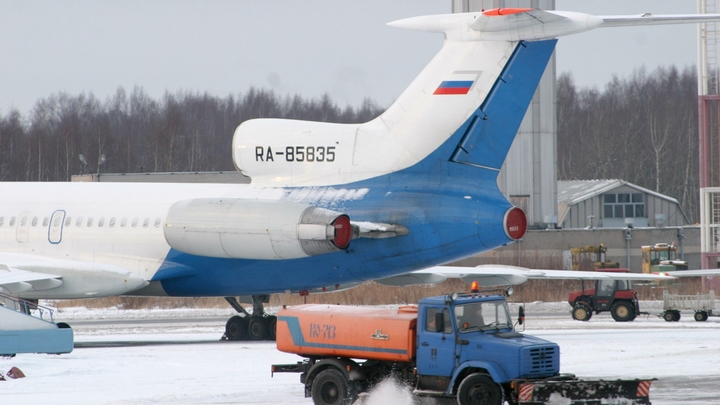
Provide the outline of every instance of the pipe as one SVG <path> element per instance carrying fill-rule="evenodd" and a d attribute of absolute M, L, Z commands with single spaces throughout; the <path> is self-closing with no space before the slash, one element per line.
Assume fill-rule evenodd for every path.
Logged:
<path fill-rule="evenodd" d="M 632 240 L 631 232 L 631 228 L 627 227 L 625 232 L 626 244 L 627 264 L 627 268 L 631 270 L 631 253 L 630 249 L 631 249 L 630 245 L 630 241 Z"/>

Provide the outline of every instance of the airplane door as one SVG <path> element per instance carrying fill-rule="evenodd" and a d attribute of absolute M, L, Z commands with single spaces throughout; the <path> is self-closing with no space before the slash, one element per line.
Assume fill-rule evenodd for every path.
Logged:
<path fill-rule="evenodd" d="M 59 244 L 62 239 L 62 233 L 65 216 L 65 210 L 56 210 L 52 215 L 49 226 L 48 235 L 48 239 L 51 244 Z"/>
<path fill-rule="evenodd" d="M 22 212 L 19 217 L 19 220 L 17 224 L 16 231 L 16 236 L 17 242 L 23 243 L 27 241 L 28 236 L 29 220 L 29 216 L 30 216 L 28 212 Z"/>

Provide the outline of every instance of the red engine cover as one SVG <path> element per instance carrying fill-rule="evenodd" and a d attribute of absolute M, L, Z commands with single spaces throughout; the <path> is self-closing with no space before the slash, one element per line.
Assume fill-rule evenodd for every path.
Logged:
<path fill-rule="evenodd" d="M 335 237 L 333 241 L 336 247 L 342 249 L 346 249 L 349 245 L 350 241 L 352 237 L 352 227 L 348 216 L 342 215 L 337 218 L 332 224 L 335 229 Z"/>
<path fill-rule="evenodd" d="M 506 234 L 510 239 L 517 240 L 521 239 L 527 231 L 527 218 L 523 210 L 517 207 L 512 207 L 505 213 L 504 222 L 504 226 Z"/>

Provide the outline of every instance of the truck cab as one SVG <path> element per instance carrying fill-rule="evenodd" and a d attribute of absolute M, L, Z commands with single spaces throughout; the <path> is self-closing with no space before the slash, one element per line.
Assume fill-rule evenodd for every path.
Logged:
<path fill-rule="evenodd" d="M 462 383 L 467 376 L 478 373 L 489 376 L 497 385 L 489 388 L 505 391 L 497 394 L 508 398 L 510 391 L 509 381 L 517 379 L 529 379 L 550 377 L 559 374 L 559 347 L 555 343 L 516 332 L 505 297 L 501 295 L 453 294 L 442 297 L 431 297 L 420 300 L 418 307 L 417 347 L 416 351 L 417 389 L 423 391 L 445 391 L 446 395 L 462 395 Z"/>

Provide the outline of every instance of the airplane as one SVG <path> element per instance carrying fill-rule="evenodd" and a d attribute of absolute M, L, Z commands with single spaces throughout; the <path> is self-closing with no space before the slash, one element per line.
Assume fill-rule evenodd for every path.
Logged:
<path fill-rule="evenodd" d="M 446 271 L 407 273 L 448 263 L 511 243 L 523 237 L 528 224 L 524 211 L 511 205 L 497 187 L 497 176 L 559 37 L 602 27 L 720 21 L 720 15 L 682 15 L 594 16 L 580 13 L 520 8 L 503 8 L 474 13 L 422 16 L 391 22 L 390 26 L 445 34 L 445 45 L 396 101 L 382 115 L 364 124 L 340 124 L 274 119 L 257 119 L 244 122 L 235 130 L 232 146 L 233 161 L 240 172 L 253 180 L 249 185 L 205 184 L 31 183 L 0 183 L 0 286 L 8 293 L 27 299 L 64 299 L 127 295 L 140 296 L 223 297 L 244 316 L 232 316 L 225 328 L 230 339 L 262 338 L 273 331 L 273 317 L 263 316 L 263 295 L 279 292 L 306 293 L 344 289 L 369 280 L 382 279 L 385 283 L 438 280 Z M 246 312 L 234 297 L 253 296 L 253 316 Z M 638 275 L 634 278 L 658 278 L 662 275 Z M 497 275 L 503 276 L 506 269 L 496 268 Z"/>

